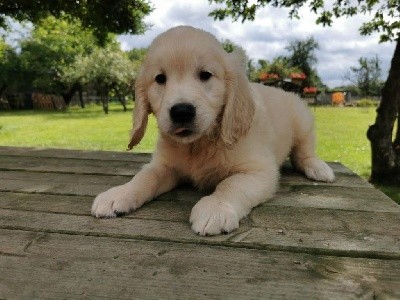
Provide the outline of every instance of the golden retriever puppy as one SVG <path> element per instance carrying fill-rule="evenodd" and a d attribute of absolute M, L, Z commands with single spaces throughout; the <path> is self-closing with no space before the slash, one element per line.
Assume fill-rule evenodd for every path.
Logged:
<path fill-rule="evenodd" d="M 174 188 L 183 181 L 190 181 L 198 188 L 212 190 L 211 194 L 199 200 L 192 210 L 190 220 L 193 231 L 201 235 L 212 235 L 230 232 L 239 227 L 239 221 L 255 207 L 273 196 L 278 186 L 279 168 L 289 154 L 295 168 L 313 180 L 331 182 L 335 179 L 332 169 L 315 155 L 315 139 L 312 116 L 308 109 L 296 95 L 278 89 L 248 82 L 241 59 L 234 53 L 228 54 L 213 35 L 202 30 L 180 25 L 158 36 L 151 45 L 136 82 L 135 95 L 134 123 L 129 148 L 139 143 L 145 132 L 149 113 L 153 113 L 157 119 L 159 130 L 159 140 L 151 161 L 128 183 L 110 189 L 98 195 L 92 206 L 92 214 L 96 217 L 114 217 L 134 211 L 150 200 Z"/>

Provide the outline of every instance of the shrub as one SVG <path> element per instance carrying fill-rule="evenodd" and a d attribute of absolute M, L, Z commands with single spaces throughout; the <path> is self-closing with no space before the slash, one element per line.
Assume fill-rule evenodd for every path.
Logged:
<path fill-rule="evenodd" d="M 378 101 L 371 99 L 366 98 L 356 101 L 355 102 L 357 107 L 377 107 L 379 105 L 379 101 Z"/>

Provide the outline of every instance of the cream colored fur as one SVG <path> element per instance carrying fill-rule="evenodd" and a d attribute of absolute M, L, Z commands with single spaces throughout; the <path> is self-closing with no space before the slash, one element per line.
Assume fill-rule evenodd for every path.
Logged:
<path fill-rule="evenodd" d="M 328 182 L 334 181 L 334 174 L 330 167 L 316 156 L 313 119 L 308 109 L 296 95 L 277 89 L 248 82 L 240 60 L 236 55 L 226 53 L 215 38 L 207 32 L 187 26 L 180 26 L 167 31 L 155 39 L 149 49 L 136 83 L 134 120 L 130 148 L 139 143 L 144 134 L 149 112 L 154 114 L 158 120 L 159 132 L 158 144 L 151 161 L 128 183 L 118 186 L 98 195 L 93 204 L 92 214 L 97 217 L 113 217 L 134 211 L 150 200 L 174 188 L 183 181 L 191 181 L 195 187 L 212 190 L 211 194 L 203 198 L 193 207 L 190 218 L 193 230 L 200 235 L 213 235 L 231 231 L 239 227 L 239 221 L 255 207 L 273 196 L 278 186 L 279 168 L 290 153 L 295 168 L 311 179 Z M 180 103 L 191 103 L 196 109 L 196 116 L 192 126 L 193 134 L 184 138 L 176 135 L 176 128 L 170 117 L 171 106 Z M 200 80 L 199 74 L 202 70 L 213 74 L 209 80 Z M 160 84 L 154 80 L 158 74 L 166 74 L 166 84 Z"/>

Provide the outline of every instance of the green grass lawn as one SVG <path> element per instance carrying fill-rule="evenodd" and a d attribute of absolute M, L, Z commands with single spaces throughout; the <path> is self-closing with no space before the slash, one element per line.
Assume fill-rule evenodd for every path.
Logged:
<path fill-rule="evenodd" d="M 335 161 L 340 162 L 345 165 L 364 178 L 368 178 L 370 174 L 371 164 L 371 153 L 369 141 L 366 136 L 367 128 L 374 123 L 376 115 L 375 108 L 339 107 L 313 107 L 311 109 L 315 116 L 317 133 L 317 152 L 322 159 L 329 161 Z"/>
<path fill-rule="evenodd" d="M 12 111 L 8 112 L 0 111 L 0 145 L 15 146 L 25 146 L 55 148 L 91 150 L 108 150 L 125 151 L 129 142 L 129 130 L 131 129 L 132 115 L 132 105 L 128 107 L 128 111 L 124 112 L 121 105 L 112 104 L 108 115 L 104 114 L 101 106 L 93 105 L 89 106 L 84 109 L 77 107 L 72 107 L 66 111 Z M 148 131 L 145 138 L 135 150 L 138 152 L 151 152 L 154 147 L 157 136 L 157 129 L 155 120 L 152 116 L 149 121 Z"/>
<path fill-rule="evenodd" d="M 0 145 L 7 146 L 24 146 L 53 148 L 125 151 L 128 144 L 132 118 L 131 112 L 132 106 L 128 106 L 129 112 L 123 112 L 122 107 L 116 104 L 111 104 L 108 116 L 103 113 L 101 106 L 91 105 L 84 109 L 73 107 L 66 111 L 0 111 Z M 366 136 L 367 127 L 375 122 L 375 108 L 333 107 L 312 107 L 311 109 L 315 116 L 316 122 L 318 147 L 317 151 L 320 157 L 327 161 L 338 161 L 345 165 L 364 178 L 369 178 L 371 165 L 370 160 L 370 146 Z M 154 148 L 157 136 L 157 126 L 154 118 L 150 117 L 149 124 L 144 139 L 133 151 L 138 152 L 151 152 Z M 382 189 L 400 204 L 400 188 L 383 187 Z"/>

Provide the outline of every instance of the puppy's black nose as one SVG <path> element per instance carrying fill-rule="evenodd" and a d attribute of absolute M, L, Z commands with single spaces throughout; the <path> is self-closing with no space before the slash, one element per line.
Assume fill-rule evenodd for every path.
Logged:
<path fill-rule="evenodd" d="M 173 122 L 178 123 L 188 123 L 192 122 L 196 114 L 196 109 L 192 104 L 184 103 L 180 103 L 171 107 L 170 112 L 170 116 Z"/>

